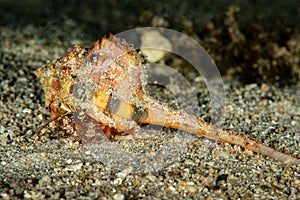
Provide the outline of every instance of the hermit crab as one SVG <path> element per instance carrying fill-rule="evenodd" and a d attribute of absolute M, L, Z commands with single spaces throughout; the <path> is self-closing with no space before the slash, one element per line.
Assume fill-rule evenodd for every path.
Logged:
<path fill-rule="evenodd" d="M 36 76 L 38 77 L 43 87 L 45 94 L 45 101 L 52 113 L 52 119 L 58 125 L 75 135 L 84 143 L 96 143 L 104 138 L 98 132 L 104 132 L 106 137 L 113 140 L 116 135 L 134 134 L 141 124 L 153 124 L 171 128 L 178 129 L 211 139 L 217 140 L 240 146 L 255 152 L 263 154 L 288 164 L 300 164 L 300 159 L 288 155 L 266 146 L 247 137 L 221 129 L 185 112 L 181 110 L 174 110 L 165 104 L 153 99 L 146 94 L 144 90 L 144 86 L 143 55 L 124 40 L 111 34 L 108 34 L 96 42 L 95 45 L 88 49 L 75 46 L 66 56 L 59 59 L 53 64 L 41 68 L 35 71 Z"/>

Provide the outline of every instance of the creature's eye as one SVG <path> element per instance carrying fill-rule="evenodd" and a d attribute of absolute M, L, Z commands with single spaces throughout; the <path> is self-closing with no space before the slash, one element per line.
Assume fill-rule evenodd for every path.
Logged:
<path fill-rule="evenodd" d="M 58 107 L 61 107 L 62 103 L 59 101 L 57 104 Z"/>
<path fill-rule="evenodd" d="M 139 121 L 139 120 L 147 118 L 148 114 L 148 110 L 145 108 L 141 106 L 135 106 L 131 115 L 131 119 L 135 121 Z"/>

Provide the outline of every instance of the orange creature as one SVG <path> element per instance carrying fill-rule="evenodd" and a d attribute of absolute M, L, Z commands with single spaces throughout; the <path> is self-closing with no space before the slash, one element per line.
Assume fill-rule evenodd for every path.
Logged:
<path fill-rule="evenodd" d="M 154 124 L 186 131 L 201 136 L 240 146 L 255 152 L 263 154 L 288 164 L 300 164 L 300 159 L 287 155 L 244 136 L 221 129 L 202 120 L 188 114 L 181 110 L 175 110 L 170 108 L 166 105 L 151 98 L 146 95 L 143 88 L 143 60 L 141 54 L 134 49 L 126 41 L 110 34 L 97 41 L 94 46 L 89 49 L 82 48 L 77 46 L 64 57 L 57 60 L 54 64 L 43 67 L 34 72 L 39 79 L 44 88 L 46 104 L 52 112 L 52 119 L 58 122 L 58 125 L 78 136 L 84 143 L 96 143 L 103 138 L 100 137 L 99 132 L 104 131 L 107 137 L 112 140 L 116 134 L 128 134 L 132 133 L 142 124 Z M 73 118 L 69 115 L 73 113 Z M 67 126 L 67 124 L 72 124 L 72 126 Z"/>

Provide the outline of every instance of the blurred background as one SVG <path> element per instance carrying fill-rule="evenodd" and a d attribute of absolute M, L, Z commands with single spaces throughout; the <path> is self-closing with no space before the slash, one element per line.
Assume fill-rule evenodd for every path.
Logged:
<path fill-rule="evenodd" d="M 211 0 L 185 1 L 175 0 L 171 2 L 167 1 L 151 1 L 145 0 L 135 1 L 127 0 L 119 1 L 115 0 L 103 1 L 89 1 L 68 0 L 62 1 L 22 0 L 18 1 L 0 0 L 0 12 L 1 42 L 8 34 L 3 30 L 16 32 L 10 39 L 15 43 L 19 38 L 42 40 L 41 46 L 71 46 L 77 44 L 90 46 L 100 37 L 109 32 L 116 34 L 123 31 L 137 27 L 152 26 L 166 27 L 185 33 L 198 41 L 209 53 L 216 62 L 222 74 L 238 80 L 243 84 L 254 83 L 264 83 L 281 86 L 285 86 L 296 83 L 299 79 L 300 35 L 299 37 L 300 4 L 298 0 L 283 1 L 267 0 L 244 1 L 240 0 Z M 49 59 L 56 59 L 50 55 Z"/>

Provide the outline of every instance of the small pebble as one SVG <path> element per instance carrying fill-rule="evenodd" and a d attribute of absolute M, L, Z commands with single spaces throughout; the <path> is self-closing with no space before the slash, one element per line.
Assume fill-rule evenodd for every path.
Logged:
<path fill-rule="evenodd" d="M 146 178 L 152 182 L 154 182 L 157 178 L 155 176 L 151 175 L 147 175 Z"/>
<path fill-rule="evenodd" d="M 117 193 L 119 194 L 114 194 L 113 197 L 114 200 L 124 200 L 124 196 L 125 195 L 121 194 Z"/>
<path fill-rule="evenodd" d="M 171 191 L 175 191 L 176 190 L 173 186 L 169 186 L 169 188 Z"/>
<path fill-rule="evenodd" d="M 194 163 L 192 160 L 188 159 L 186 159 L 184 163 L 184 164 L 189 165 L 193 165 Z"/>
<path fill-rule="evenodd" d="M 172 50 L 172 46 L 168 39 L 166 38 L 158 32 L 156 31 L 148 31 L 143 33 L 141 37 L 141 48 L 143 53 L 146 57 L 146 59 L 150 62 L 156 62 L 162 59 L 164 56 L 166 52 L 166 50 Z"/>
<path fill-rule="evenodd" d="M 191 193 L 194 193 L 198 191 L 197 187 L 194 185 L 187 185 L 186 188 L 187 191 Z"/>
<path fill-rule="evenodd" d="M 68 171 L 75 171 L 80 170 L 83 165 L 83 163 L 81 162 L 76 162 L 75 164 L 71 164 L 65 167 L 65 170 Z"/>
<path fill-rule="evenodd" d="M 231 154 L 230 156 L 230 153 L 226 152 L 227 151 L 216 150 L 214 153 L 215 156 L 219 158 L 226 159 L 226 160 L 230 158 Z"/>

